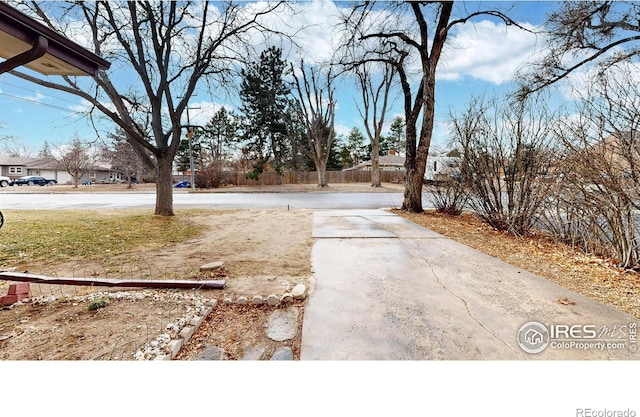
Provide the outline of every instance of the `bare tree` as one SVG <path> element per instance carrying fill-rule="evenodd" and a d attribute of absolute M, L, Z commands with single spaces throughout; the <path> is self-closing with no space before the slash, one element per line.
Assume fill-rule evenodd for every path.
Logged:
<path fill-rule="evenodd" d="M 34 152 L 31 150 L 16 138 L 12 136 L 4 135 L 0 135 L 0 146 L 1 144 L 0 152 L 8 156 L 19 157 L 29 157 L 34 155 Z M 0 129 L 2 126 L 0 123 Z"/>
<path fill-rule="evenodd" d="M 78 188 L 79 182 L 82 177 L 93 169 L 96 161 L 96 159 L 93 153 L 89 151 L 89 145 L 83 143 L 79 138 L 75 138 L 70 146 L 59 148 L 57 155 L 52 156 L 56 162 L 57 168 L 66 172 L 72 176 L 74 183 L 74 188 Z"/>
<path fill-rule="evenodd" d="M 143 179 L 139 175 L 142 168 L 140 158 L 131 145 L 130 141 L 127 141 L 126 134 L 121 128 L 116 131 L 108 135 L 112 141 L 111 147 L 106 149 L 103 156 L 105 160 L 110 162 L 112 170 L 116 171 L 124 175 L 127 181 L 127 188 L 132 188 L 133 178 L 139 181 Z"/>
<path fill-rule="evenodd" d="M 298 118 L 302 121 L 308 146 L 302 148 L 313 161 L 316 168 L 318 179 L 318 187 L 324 187 L 328 185 L 326 173 L 327 164 L 335 136 L 334 124 L 335 114 L 335 106 L 333 81 L 331 71 L 322 74 L 319 70 L 313 67 L 306 66 L 301 59 L 299 70 L 301 75 L 296 74 L 292 64 L 292 71 L 295 82 L 293 90 L 297 100 Z"/>
<path fill-rule="evenodd" d="M 201 80 L 224 82 L 235 62 L 245 56 L 254 36 L 265 36 L 273 31 L 261 23 L 263 16 L 281 7 L 285 2 L 250 5 L 227 2 L 162 2 L 142 1 L 138 2 L 103 1 L 99 2 L 68 2 L 62 8 L 59 2 L 30 2 L 25 4 L 46 24 L 73 37 L 72 29 L 81 27 L 91 44 L 90 48 L 98 55 L 106 57 L 112 62 L 110 73 L 103 71 L 94 77 L 91 85 L 81 84 L 82 80 L 66 77 L 54 82 L 16 71 L 11 73 L 24 79 L 82 97 L 96 110 L 125 130 L 127 138 L 147 167 L 156 173 L 156 215 L 173 216 L 172 171 L 174 158 L 178 149 L 183 131 L 181 119 L 190 99 Z M 129 69 L 136 78 L 135 85 L 119 84 L 114 73 Z M 47 14 L 46 7 L 57 8 Z"/>
<path fill-rule="evenodd" d="M 359 112 L 364 122 L 365 128 L 371 144 L 371 153 L 370 151 L 372 174 L 372 187 L 381 187 L 380 169 L 379 165 L 380 143 L 389 101 L 389 96 L 396 71 L 395 67 L 387 63 L 382 63 L 382 68 L 373 68 L 376 63 L 372 62 L 364 62 L 355 68 L 355 73 L 358 80 L 362 99 L 362 108 L 358 107 Z"/>
<path fill-rule="evenodd" d="M 495 10 L 476 11 L 459 18 L 454 18 L 453 11 L 454 1 L 434 1 L 432 2 L 365 2 L 355 5 L 348 16 L 344 18 L 345 30 L 349 34 L 346 41 L 356 44 L 363 41 L 372 40 L 380 40 L 375 49 L 364 51 L 363 60 L 383 60 L 394 66 L 398 73 L 402 89 L 406 127 L 406 170 L 404 199 L 401 209 L 412 212 L 422 212 L 422 187 L 434 124 L 436 72 L 449 32 L 456 26 L 463 24 L 477 17 L 486 15 L 495 17 L 511 25 L 518 25 L 502 12 Z M 410 72 L 410 53 L 415 54 L 420 66 L 420 75 L 417 82 L 413 84 Z"/>
<path fill-rule="evenodd" d="M 564 1 L 556 12 L 551 14 L 546 25 L 547 53 L 540 61 L 523 70 L 520 75 L 522 80 L 521 95 L 531 94 L 564 79 L 572 73 L 588 64 L 597 63 L 602 72 L 616 63 L 635 60 L 640 56 L 640 5 L 636 2 L 604 1 Z"/>

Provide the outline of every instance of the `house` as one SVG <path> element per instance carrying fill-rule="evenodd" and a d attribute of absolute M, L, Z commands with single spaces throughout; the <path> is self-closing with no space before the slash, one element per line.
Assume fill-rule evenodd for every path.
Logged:
<path fill-rule="evenodd" d="M 14 179 L 19 177 L 31 175 L 42 176 L 48 179 L 54 179 L 59 184 L 73 184 L 73 177 L 67 172 L 58 168 L 56 161 L 52 158 L 40 158 L 20 157 L 4 156 L 0 155 L 0 175 Z M 100 162 L 95 164 L 89 172 L 83 175 L 79 182 L 106 183 L 119 182 L 123 180 L 122 175 L 118 172 L 111 169 L 111 164 Z"/>
<path fill-rule="evenodd" d="M 4 156 L 0 155 L 0 175 L 9 177 L 12 179 L 23 176 L 30 175 L 26 166 L 29 163 L 33 162 L 36 158 L 16 157 Z"/>
<path fill-rule="evenodd" d="M 460 157 L 453 157 L 442 155 L 429 155 L 427 161 L 424 177 L 426 181 L 445 181 L 460 173 Z"/>
<path fill-rule="evenodd" d="M 405 172 L 404 162 L 405 164 L 405 158 L 400 156 L 393 150 L 389 150 L 387 155 L 379 156 L 379 167 L 381 171 L 392 171 Z M 353 167 L 345 169 L 345 171 L 371 171 L 371 160 L 368 160 L 357 165 Z"/>
<path fill-rule="evenodd" d="M 424 176 L 426 181 L 442 181 L 450 178 L 459 173 L 459 168 L 460 158 L 441 155 L 429 155 L 427 162 Z M 405 158 L 396 154 L 392 149 L 388 155 L 380 156 L 379 161 L 380 171 L 392 171 L 405 172 Z M 366 161 L 346 170 L 350 170 L 371 171 L 371 161 Z"/>

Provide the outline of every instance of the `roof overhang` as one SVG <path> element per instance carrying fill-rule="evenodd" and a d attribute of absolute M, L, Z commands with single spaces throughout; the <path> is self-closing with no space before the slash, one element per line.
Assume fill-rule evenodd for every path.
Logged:
<path fill-rule="evenodd" d="M 74 75 L 79 76 L 96 75 L 100 69 L 108 69 L 110 63 L 56 32 L 0 1 L 0 57 L 5 58 L 5 62 L 0 62 L 0 74 L 11 70 L 19 66 L 23 65 L 44 75 Z"/>

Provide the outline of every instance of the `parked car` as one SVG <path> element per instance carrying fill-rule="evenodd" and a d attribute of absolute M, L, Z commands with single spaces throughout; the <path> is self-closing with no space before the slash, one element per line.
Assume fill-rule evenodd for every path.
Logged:
<path fill-rule="evenodd" d="M 174 186 L 174 188 L 189 188 L 191 185 L 190 181 L 183 181 L 176 183 Z"/>
<path fill-rule="evenodd" d="M 18 186 L 25 185 L 38 185 L 43 186 L 48 185 L 52 185 L 57 183 L 57 181 L 52 179 L 46 179 L 40 176 L 23 176 L 25 177 L 20 177 L 12 181 L 9 185 L 14 185 Z"/>
<path fill-rule="evenodd" d="M 10 185 L 11 183 L 11 179 L 8 177 L 4 176 L 0 176 L 0 187 L 6 187 Z"/>

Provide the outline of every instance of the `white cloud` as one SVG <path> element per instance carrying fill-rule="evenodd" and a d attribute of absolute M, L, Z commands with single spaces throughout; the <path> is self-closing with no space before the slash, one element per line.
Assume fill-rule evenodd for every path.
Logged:
<path fill-rule="evenodd" d="M 85 114 L 89 114 L 92 110 L 93 106 L 90 102 L 82 98 L 79 104 L 69 105 L 68 108 L 75 113 Z M 110 103 L 102 103 L 104 104 L 112 110 L 115 110 L 115 107 Z"/>
<path fill-rule="evenodd" d="M 285 41 L 277 41 L 284 51 L 285 58 L 294 61 L 304 58 L 305 62 L 312 63 L 328 62 L 337 46 L 335 39 L 335 29 L 339 23 L 339 9 L 333 1 L 314 0 L 290 3 L 285 8 L 276 13 L 271 13 L 262 17 L 261 21 L 265 26 L 270 27 L 291 35 L 295 38 L 295 44 Z M 260 49 L 270 46 L 264 44 L 263 36 L 256 36 L 256 49 Z"/>
<path fill-rule="evenodd" d="M 341 124 L 335 124 L 334 128 L 337 136 L 344 136 L 344 139 L 348 137 L 353 127 L 349 127 L 345 125 Z"/>
<path fill-rule="evenodd" d="M 539 36 L 516 27 L 484 20 L 476 23 L 470 23 L 459 26 L 451 35 L 443 53 L 439 74 L 440 79 L 457 80 L 466 77 L 470 77 L 498 85 L 512 80 L 518 68 L 526 62 L 531 60 L 539 50 L 541 41 Z M 533 29 L 531 25 L 525 23 L 523 26 Z"/>

